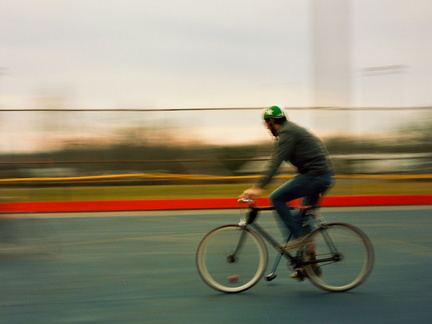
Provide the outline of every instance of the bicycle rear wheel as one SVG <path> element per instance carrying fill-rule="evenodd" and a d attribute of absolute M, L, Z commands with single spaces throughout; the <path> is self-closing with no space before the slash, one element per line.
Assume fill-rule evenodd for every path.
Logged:
<path fill-rule="evenodd" d="M 236 225 L 224 225 L 213 230 L 206 235 L 202 240 L 199 245 L 196 256 L 196 262 L 198 271 L 204 282 L 214 289 L 227 293 L 237 293 L 249 289 L 254 285 L 262 278 L 267 266 L 268 258 L 267 248 L 264 242 L 260 236 L 252 230 Z"/>
<path fill-rule="evenodd" d="M 352 289 L 365 281 L 373 268 L 374 258 L 373 247 L 368 237 L 359 229 L 353 225 L 342 223 L 332 223 L 320 228 L 311 233 L 312 243 L 304 249 L 304 255 L 308 255 L 309 251 L 315 249 L 316 259 L 318 262 L 304 267 L 304 269 L 311 282 L 316 286 L 327 291 L 340 292 Z"/>

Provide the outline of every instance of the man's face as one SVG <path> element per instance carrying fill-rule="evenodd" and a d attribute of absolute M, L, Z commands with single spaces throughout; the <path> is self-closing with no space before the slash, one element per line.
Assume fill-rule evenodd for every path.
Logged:
<path fill-rule="evenodd" d="M 266 128 L 270 130 L 269 131 L 273 134 L 272 135 L 276 137 L 277 135 L 277 130 L 275 126 L 274 119 L 272 118 L 265 120 L 264 125 L 265 123 Z"/>

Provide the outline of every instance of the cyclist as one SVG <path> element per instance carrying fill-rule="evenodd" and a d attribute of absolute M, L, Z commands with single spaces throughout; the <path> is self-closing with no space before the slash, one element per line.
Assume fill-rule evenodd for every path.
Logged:
<path fill-rule="evenodd" d="M 283 161 L 289 162 L 297 168 L 299 173 L 292 179 L 282 185 L 270 194 L 269 198 L 285 228 L 284 234 L 292 233 L 292 239 L 283 247 L 289 250 L 298 249 L 308 243 L 305 236 L 313 229 L 309 224 L 304 225 L 302 214 L 293 215 L 286 204 L 292 200 L 303 197 L 303 204 L 312 205 L 318 202 L 319 194 L 326 190 L 333 183 L 333 167 L 326 148 L 319 139 L 304 128 L 288 120 L 284 111 L 277 106 L 272 106 L 264 110 L 263 114 L 264 124 L 276 139 L 275 146 L 271 161 L 262 177 L 253 186 L 242 193 L 241 198 L 251 198 L 261 195 L 266 187 L 271 181 Z"/>

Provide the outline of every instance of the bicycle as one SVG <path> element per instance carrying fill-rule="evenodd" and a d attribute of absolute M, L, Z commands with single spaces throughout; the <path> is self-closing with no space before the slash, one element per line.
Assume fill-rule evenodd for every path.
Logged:
<path fill-rule="evenodd" d="M 239 224 L 230 224 L 217 227 L 206 234 L 199 244 L 196 255 L 196 263 L 199 274 L 205 283 L 214 289 L 226 293 L 238 293 L 249 289 L 261 280 L 268 266 L 268 254 L 266 241 L 279 252 L 270 273 L 266 276 L 266 280 L 270 281 L 276 278 L 276 271 L 283 256 L 288 260 L 288 266 L 296 275 L 297 280 L 302 281 L 307 278 L 317 287 L 327 291 L 340 292 L 351 290 L 364 282 L 372 271 L 374 260 L 374 250 L 371 242 L 364 232 L 355 226 L 347 223 L 327 223 L 320 213 L 317 205 L 297 207 L 289 207 L 293 209 L 300 209 L 304 222 L 312 222 L 317 227 L 307 235 L 307 243 L 295 253 L 284 248 L 284 244 L 279 242 L 257 223 L 258 214 L 262 211 L 274 210 L 274 207 L 256 207 L 254 201 L 249 199 L 242 199 L 238 202 L 249 204 L 249 211 L 241 217 Z M 292 238 L 290 234 L 286 242 Z"/>

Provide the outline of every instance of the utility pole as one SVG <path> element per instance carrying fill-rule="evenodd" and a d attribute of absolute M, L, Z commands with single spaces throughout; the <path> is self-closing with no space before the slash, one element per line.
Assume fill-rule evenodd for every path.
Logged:
<path fill-rule="evenodd" d="M 351 23 L 350 18 L 350 9 L 349 0 L 312 0 L 312 14 L 313 68 L 313 106 L 331 106 L 346 107 L 351 104 L 350 92 L 351 76 L 351 67 L 350 28 Z"/>

